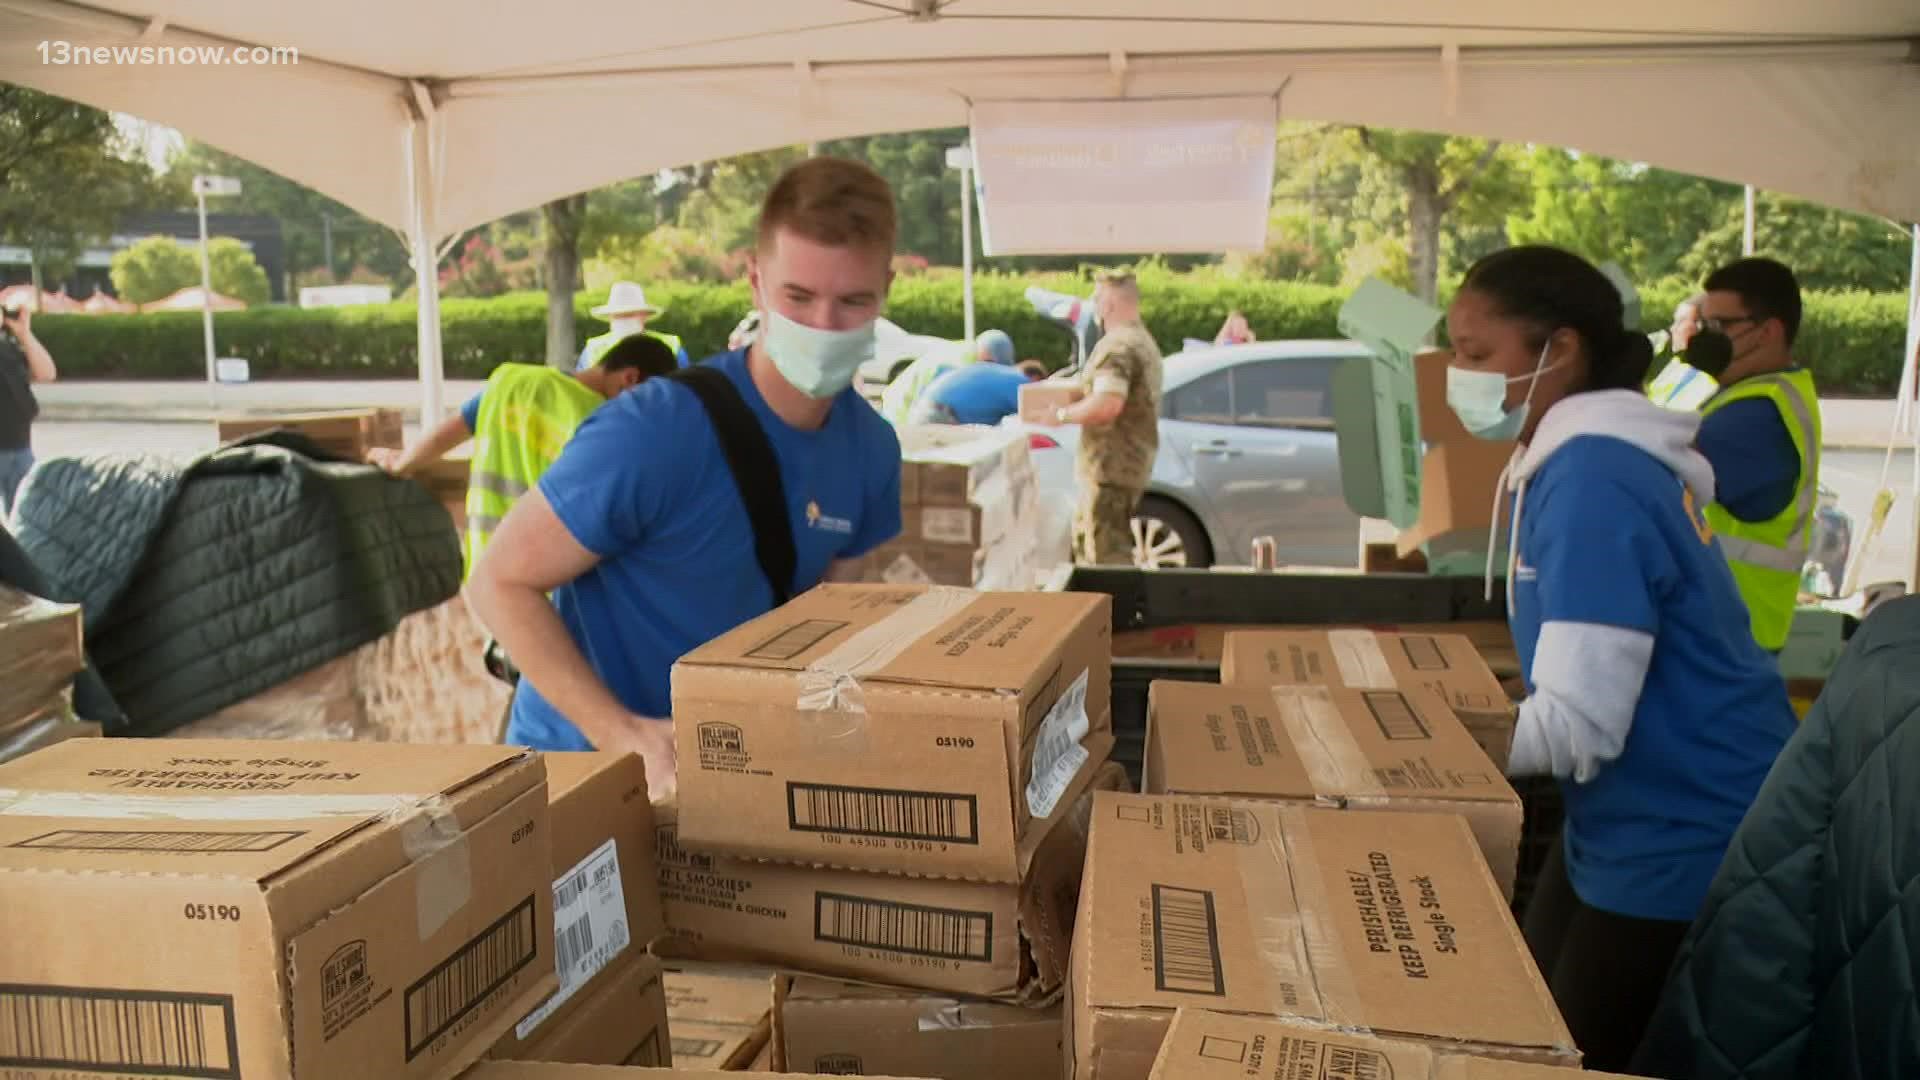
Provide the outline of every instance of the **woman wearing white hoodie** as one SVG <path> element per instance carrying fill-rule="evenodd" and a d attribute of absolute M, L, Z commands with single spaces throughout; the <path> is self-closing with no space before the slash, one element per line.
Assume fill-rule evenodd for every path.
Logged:
<path fill-rule="evenodd" d="M 1508 553 L 1506 584 L 1510 622 L 1530 693 L 1520 708 L 1509 771 L 1516 775 L 1551 774 L 1561 780 L 1567 823 L 1524 919 L 1527 941 L 1591 1069 L 1622 1070 L 1636 1046 L 1672 960 L 1734 832 L 1796 722 L 1776 666 L 1752 639 L 1744 605 L 1702 512 L 1714 499 L 1712 466 L 1692 448 L 1699 417 L 1654 406 L 1640 390 L 1653 354 L 1647 337 L 1624 323 L 1622 298 L 1603 273 L 1577 256 L 1551 247 L 1520 247 L 1492 255 L 1471 268 L 1447 316 L 1454 354 L 1447 399 L 1470 431 L 1489 439 L 1519 439 L 1519 449 L 1500 480 Z"/>

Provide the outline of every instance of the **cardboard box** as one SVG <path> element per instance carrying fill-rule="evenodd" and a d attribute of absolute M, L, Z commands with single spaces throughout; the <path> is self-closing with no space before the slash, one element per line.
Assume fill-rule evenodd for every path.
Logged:
<path fill-rule="evenodd" d="M 894 1074 L 949 1080 L 1009 1080 L 1020 1077 L 1059 1077 L 1062 1068 L 1064 1027 L 1059 1005 L 1038 1009 L 860 986 L 803 976 L 782 987 L 775 1006 L 773 1065 L 777 1069 L 806 1069 L 821 1073 L 851 1075 Z"/>
<path fill-rule="evenodd" d="M 1003 474 L 1014 480 L 1033 475 L 1027 435 L 1018 429 L 978 426 L 944 425 L 916 425 L 899 429 L 903 460 L 903 505 L 965 507 L 974 502 L 990 480 Z"/>
<path fill-rule="evenodd" d="M 680 843 L 694 851 L 886 872 L 1017 882 L 1035 841 L 1028 823 L 1051 813 L 1077 778 L 1100 764 L 1087 748 L 1089 738 L 1110 734 L 1110 597 L 1090 594 L 983 593 L 947 588 L 826 584 L 686 655 L 673 667 L 672 688 L 679 767 Z"/>
<path fill-rule="evenodd" d="M 1504 546 L 1505 535 L 1493 539 L 1491 533 L 1498 477 L 1515 453 L 1516 443 L 1472 440 L 1430 446 L 1422 457 L 1419 517 L 1414 526 L 1398 534 L 1395 547 L 1399 555 L 1408 557 L 1435 539 L 1458 533 L 1485 534 L 1498 546 Z"/>
<path fill-rule="evenodd" d="M 618 1067 L 521 1062 L 489 1062 L 470 1071 L 462 1080 L 732 1080 L 739 1074 L 697 1069 L 642 1070 Z M 788 1076 L 795 1080 L 829 1080 L 812 1074 L 768 1074 Z M 891 1078 L 877 1077 L 873 1080 L 913 1080 L 913 1078 Z"/>
<path fill-rule="evenodd" d="M 1447 401 L 1447 371 L 1454 355 L 1449 349 L 1423 349 L 1415 354 L 1413 361 L 1420 440 L 1430 445 L 1437 445 L 1464 442 L 1477 439 L 1463 425 Z"/>
<path fill-rule="evenodd" d="M 746 1072 L 768 1046 L 771 1032 L 771 1013 L 776 975 L 766 972 L 734 973 L 715 968 L 699 970 L 671 970 L 664 976 L 674 1061 L 684 1067 Z"/>
<path fill-rule="evenodd" d="M 79 739 L 0 767 L 0 785 L 11 801 L 0 821 L 0 883 L 9 931 L 0 937 L 0 1036 L 11 1080 L 171 1074 L 212 1077 L 330 1078 L 364 1076 L 437 1080 L 458 1075 L 554 987 L 551 858 L 544 765 L 536 753 L 500 746 Z M 138 1042 L 126 1035 L 129 1018 L 143 1033 Z"/>
<path fill-rule="evenodd" d="M 576 1005 L 550 1023 L 542 1025 L 517 1056 L 524 1060 L 591 1065 L 672 1066 L 668 1016 L 660 962 L 649 955 L 637 952 L 624 955 L 575 1000 Z"/>
<path fill-rule="evenodd" d="M 1318 687 L 1239 687 L 1157 680 L 1150 687 L 1142 790 L 1147 793 L 1272 800 L 1355 810 L 1457 813 L 1466 819 L 1504 895 L 1513 896 L 1523 814 L 1520 798 L 1442 701 L 1424 688 L 1376 690 Z"/>
<path fill-rule="evenodd" d="M 1421 686 L 1441 696 L 1499 769 L 1506 767 L 1517 707 L 1470 638 L 1455 633 L 1390 633 L 1355 629 L 1305 628 L 1230 633 L 1223 648 L 1221 683 L 1239 685 L 1320 685 L 1367 689 Z"/>
<path fill-rule="evenodd" d="M 216 419 L 216 439 L 223 445 L 236 439 L 274 429 L 290 430 L 313 440 L 324 451 L 351 461 L 364 461 L 368 451 L 376 447 L 398 449 L 403 448 L 404 426 L 401 410 L 387 408 L 364 409 L 284 414 L 269 416 L 230 416 Z"/>
<path fill-rule="evenodd" d="M 1463 819 L 1453 815 L 1352 813 L 1278 804 L 1097 793 L 1068 984 L 1072 1075 L 1077 1080 L 1145 1080 L 1177 1007 L 1193 1007 L 1253 1016 L 1286 1017 L 1413 1040 L 1449 1050 L 1552 1064 L 1578 1065 L 1572 1040 Z"/>
<path fill-rule="evenodd" d="M 1219 666 L 1224 656 L 1227 633 L 1285 632 L 1320 628 L 1298 624 L 1188 623 L 1115 633 L 1113 649 L 1115 658 L 1192 660 Z M 1458 634 L 1467 637 L 1487 667 L 1497 676 L 1506 677 L 1520 674 L 1518 660 L 1509 625 L 1503 620 L 1464 620 L 1441 623 L 1384 623 L 1354 624 L 1349 628 L 1408 635 Z"/>
<path fill-rule="evenodd" d="M 1346 1080 L 1367 1076 L 1387 1080 L 1572 1080 L 1567 1068 L 1441 1053 L 1417 1043 L 1320 1028 L 1292 1021 L 1237 1016 L 1183 1008 L 1177 1015 L 1151 1075 L 1153 1080 Z M 1622 1080 L 1613 1073 L 1582 1072 L 1578 1076 Z"/>
<path fill-rule="evenodd" d="M 974 586 L 978 553 L 972 548 L 920 543 L 903 539 L 898 539 L 881 545 L 868 555 L 864 579 L 869 583 L 897 585 L 934 585 L 965 588 Z"/>
<path fill-rule="evenodd" d="M 745 1071 L 759 1073 L 773 1073 L 775 1069 L 773 1063 L 773 1045 L 770 1038 Z"/>
<path fill-rule="evenodd" d="M 1058 410 L 1072 405 L 1082 397 L 1081 389 L 1076 383 L 1060 380 L 1044 380 L 1029 383 L 1018 388 L 1018 416 L 1024 423 L 1055 424 Z"/>
<path fill-rule="evenodd" d="M 0 736 L 41 721 L 50 703 L 86 665 L 82 640 L 82 611 L 78 605 L 53 602 L 9 586 L 0 585 Z"/>
<path fill-rule="evenodd" d="M 1053 995 L 1064 982 L 1091 801 L 1077 791 L 1040 828 L 1044 836 L 1022 885 L 933 879 L 818 868 L 696 854 L 686 850 L 675 829 L 674 807 L 657 806 L 661 890 L 674 940 L 662 948 L 710 961 L 752 962 L 832 976 L 1011 1000 L 1034 1001 Z M 1112 771 L 1091 776 L 1092 786 L 1118 786 Z M 1094 746 L 1101 761 L 1111 751 L 1112 736 L 1102 736 Z"/>
<path fill-rule="evenodd" d="M 104 733 L 99 723 L 78 720 L 72 710 L 70 689 L 63 689 L 49 699 L 40 710 L 25 717 L 18 725 L 0 732 L 0 764 L 16 760 L 42 749 L 73 738 L 98 738 Z"/>
<path fill-rule="evenodd" d="M 547 1031 L 566 1026 L 569 1016 L 591 999 L 604 996 L 605 984 L 615 978 L 617 963 L 645 952 L 653 940 L 665 932 L 654 860 L 653 816 L 647 793 L 644 763 L 633 754 L 593 752 L 546 754 L 553 856 L 551 884 L 554 900 L 559 989 L 526 1016 L 495 1046 L 488 1056 L 528 1060 L 580 1060 L 535 1056 L 529 1046 L 547 1040 Z"/>

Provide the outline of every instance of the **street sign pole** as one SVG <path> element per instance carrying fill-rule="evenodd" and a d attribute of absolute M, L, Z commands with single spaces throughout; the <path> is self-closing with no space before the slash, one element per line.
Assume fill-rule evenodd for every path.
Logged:
<path fill-rule="evenodd" d="M 202 280 L 203 334 L 210 404 L 216 391 L 217 383 L 217 369 L 212 307 L 211 300 L 212 294 L 207 216 L 207 196 L 237 195 L 241 190 L 239 180 L 225 177 L 197 175 L 193 179 L 192 186 L 197 202 L 199 225 L 199 258 Z"/>

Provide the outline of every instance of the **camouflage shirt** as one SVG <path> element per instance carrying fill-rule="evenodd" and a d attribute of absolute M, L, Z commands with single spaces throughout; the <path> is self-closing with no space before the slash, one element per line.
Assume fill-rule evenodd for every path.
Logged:
<path fill-rule="evenodd" d="M 1120 326 L 1109 329 L 1100 340 L 1080 375 L 1080 387 L 1089 396 L 1104 392 L 1123 394 L 1126 400 L 1122 414 L 1109 426 L 1083 428 L 1080 439 L 1077 472 L 1082 483 L 1144 489 L 1152 472 L 1158 444 L 1158 420 L 1162 383 L 1162 355 L 1153 339 L 1142 326 Z"/>

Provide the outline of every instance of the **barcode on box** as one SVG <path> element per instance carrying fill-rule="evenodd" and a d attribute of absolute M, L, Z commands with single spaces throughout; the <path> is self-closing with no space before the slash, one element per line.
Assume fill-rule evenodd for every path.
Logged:
<path fill-rule="evenodd" d="M 446 1031 L 535 959 L 537 948 L 535 901 L 531 895 L 408 988 L 405 995 L 406 1060 L 412 1061 Z"/>
<path fill-rule="evenodd" d="M 1213 893 L 1209 891 L 1156 884 L 1152 888 L 1154 970 L 1157 989 L 1163 991 L 1218 996 L 1225 994 Z"/>
<path fill-rule="evenodd" d="M 672 1053 L 676 1061 L 683 1058 L 702 1060 L 716 1058 L 722 1047 L 721 1041 L 713 1039 L 699 1039 L 688 1037 L 674 1037 L 671 1041 Z"/>
<path fill-rule="evenodd" d="M 269 851 L 306 834 L 301 831 L 255 831 L 59 830 L 17 842 L 11 846 L 17 848 L 89 851 L 126 851 L 212 853 L 264 852 Z"/>
<path fill-rule="evenodd" d="M 1374 770 L 1377 782 L 1381 787 L 1391 790 L 1402 790 L 1411 789 L 1416 786 L 1407 769 L 1400 766 L 1378 768 Z"/>
<path fill-rule="evenodd" d="M 815 893 L 815 940 L 866 947 L 903 954 L 984 963 L 993 961 L 993 913 L 917 905 L 832 893 Z"/>
<path fill-rule="evenodd" d="M 782 630 L 745 654 L 748 659 L 776 661 L 789 661 L 807 652 L 833 634 L 850 626 L 848 622 L 814 619 L 800 622 Z"/>
<path fill-rule="evenodd" d="M 233 997 L 218 995 L 0 984 L 0 1067 L 37 1068 L 222 1080 L 240 1077 Z"/>
<path fill-rule="evenodd" d="M 594 934 L 590 915 L 583 916 L 561 929 L 556 936 L 557 969 L 564 972 L 572 972 L 578 963 L 594 950 Z"/>
<path fill-rule="evenodd" d="M 570 907 L 579 900 L 591 883 L 591 866 L 576 871 L 557 885 L 555 889 L 555 909 Z"/>
<path fill-rule="evenodd" d="M 655 1067 L 665 1066 L 670 1063 L 662 1058 L 660 1033 L 658 1027 L 650 1030 L 637 1046 L 620 1063 L 627 1066 L 636 1066 Z"/>
<path fill-rule="evenodd" d="M 1390 740 L 1422 740 L 1432 738 L 1424 721 L 1415 711 L 1400 691 L 1366 691 L 1363 696 L 1384 737 Z"/>
<path fill-rule="evenodd" d="M 796 831 L 968 844 L 979 844 L 977 798 L 973 795 L 788 782 L 789 826 Z"/>
<path fill-rule="evenodd" d="M 1417 671 L 1446 671 L 1449 666 L 1437 640 L 1429 636 L 1404 636 L 1400 639 L 1403 651 L 1411 668 Z"/>

